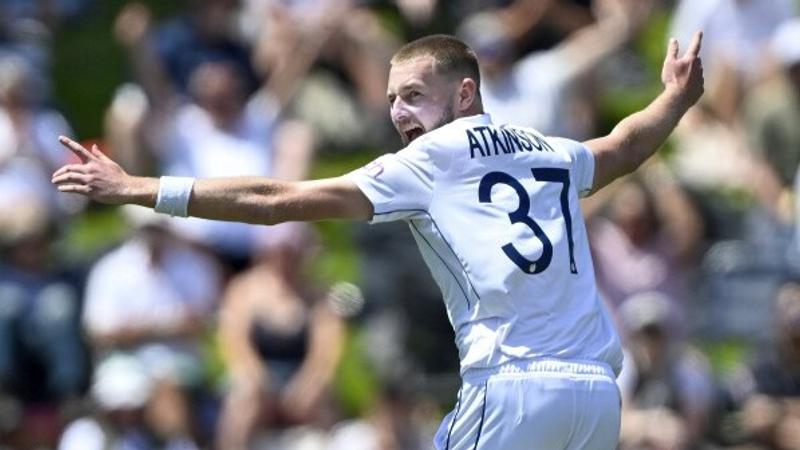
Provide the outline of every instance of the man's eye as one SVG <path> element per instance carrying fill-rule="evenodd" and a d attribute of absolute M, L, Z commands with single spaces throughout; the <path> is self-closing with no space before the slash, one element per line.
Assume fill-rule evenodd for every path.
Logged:
<path fill-rule="evenodd" d="M 409 94 L 409 98 L 416 98 L 422 95 L 421 94 L 421 93 L 417 91 L 411 91 Z"/>

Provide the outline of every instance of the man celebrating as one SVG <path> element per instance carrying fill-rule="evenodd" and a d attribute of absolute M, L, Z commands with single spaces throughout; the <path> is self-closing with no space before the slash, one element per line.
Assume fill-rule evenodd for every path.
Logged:
<path fill-rule="evenodd" d="M 437 449 L 615 449 L 619 431 L 620 397 L 614 380 L 623 360 L 618 336 L 597 292 L 586 232 L 577 199 L 636 169 L 656 151 L 703 90 L 702 66 L 698 56 L 703 35 L 698 31 L 682 57 L 676 40 L 671 39 L 662 72 L 663 92 L 643 110 L 623 119 L 609 135 L 582 143 L 544 136 L 532 129 L 494 124 L 481 106 L 479 66 L 473 50 L 457 39 L 443 35 L 429 36 L 407 44 L 393 56 L 387 91 L 392 120 L 406 147 L 397 153 L 384 155 L 362 168 L 338 178 L 296 182 L 257 178 L 198 179 L 166 177 L 159 179 L 130 176 L 95 147 L 90 150 L 63 136 L 61 142 L 80 157 L 82 163 L 65 166 L 52 175 L 59 191 L 80 193 L 100 202 L 140 204 L 173 215 L 264 224 L 331 219 L 383 221 L 405 220 L 442 291 L 459 350 L 463 383 L 455 410 L 445 418 L 435 439 Z"/>

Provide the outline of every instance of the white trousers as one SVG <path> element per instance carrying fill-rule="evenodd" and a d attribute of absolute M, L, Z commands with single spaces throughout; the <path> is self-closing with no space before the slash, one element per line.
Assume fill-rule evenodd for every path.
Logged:
<path fill-rule="evenodd" d="M 463 382 L 455 409 L 445 417 L 436 435 L 434 444 L 437 450 L 611 450 L 617 447 L 620 423 L 620 396 L 613 371 L 606 365 L 601 363 L 554 360 L 535 360 L 510 363 L 497 368 L 468 371 L 463 375 Z"/>

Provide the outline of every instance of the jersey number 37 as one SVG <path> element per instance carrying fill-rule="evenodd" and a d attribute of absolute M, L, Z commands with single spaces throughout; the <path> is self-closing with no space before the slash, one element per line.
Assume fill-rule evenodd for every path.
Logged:
<path fill-rule="evenodd" d="M 527 226 L 542 243 L 542 252 L 538 259 L 531 260 L 522 255 L 512 243 L 508 243 L 502 246 L 504 253 L 524 272 L 528 274 L 537 274 L 547 269 L 550 265 L 553 252 L 553 246 L 550 240 L 536 221 L 529 215 L 531 204 L 530 197 L 519 180 L 504 172 L 496 171 L 486 174 L 481 180 L 479 186 L 479 202 L 484 203 L 491 203 L 491 192 L 493 187 L 498 184 L 503 184 L 513 188 L 519 199 L 519 205 L 516 210 L 508 214 L 511 224 L 521 223 Z M 569 258 L 569 266 L 571 273 L 577 274 L 577 269 L 574 258 L 574 245 L 572 231 L 572 220 L 569 205 L 569 193 L 570 179 L 568 170 L 559 168 L 531 168 L 533 176 L 536 181 L 561 183 L 560 204 L 565 223 L 568 240 Z"/>

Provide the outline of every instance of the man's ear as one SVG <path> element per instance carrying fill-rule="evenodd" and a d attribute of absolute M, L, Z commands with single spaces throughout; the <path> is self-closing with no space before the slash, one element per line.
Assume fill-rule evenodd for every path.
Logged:
<path fill-rule="evenodd" d="M 458 95 L 458 107 L 460 111 L 467 111 L 471 109 L 477 100 L 478 92 L 478 88 L 476 82 L 471 78 L 465 78 L 461 80 Z"/>

